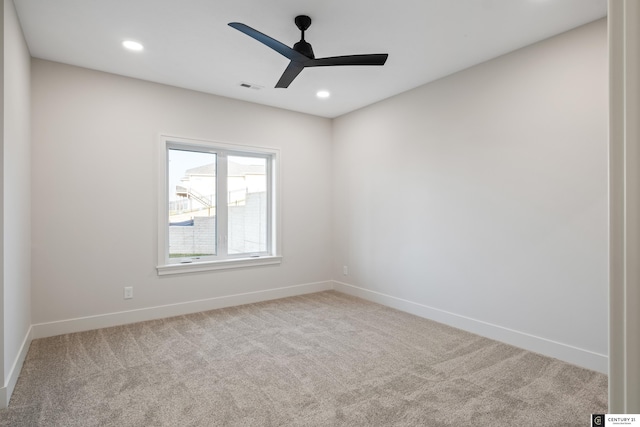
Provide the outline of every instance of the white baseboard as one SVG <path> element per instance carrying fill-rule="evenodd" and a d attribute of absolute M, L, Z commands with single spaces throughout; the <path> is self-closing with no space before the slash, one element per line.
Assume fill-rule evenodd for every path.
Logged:
<path fill-rule="evenodd" d="M 30 326 L 24 338 L 20 349 L 8 374 L 7 381 L 5 385 L 0 390 L 0 409 L 7 408 L 12 394 L 15 387 L 24 362 L 32 339 L 32 334 L 33 328 Z"/>
<path fill-rule="evenodd" d="M 514 330 L 474 319 L 441 310 L 418 303 L 358 287 L 334 280 L 334 287 L 336 291 L 359 297 L 374 302 L 432 320 L 492 339 L 544 355 L 552 357 L 566 362 L 575 365 L 606 374 L 608 373 L 608 357 L 604 355 Z"/>
<path fill-rule="evenodd" d="M 270 300 L 329 290 L 333 289 L 333 282 L 328 281 L 305 284 L 232 295 L 146 308 L 63 320 L 36 324 L 32 325 L 34 339 L 121 325 L 188 314 L 215 309 L 254 303 Z"/>

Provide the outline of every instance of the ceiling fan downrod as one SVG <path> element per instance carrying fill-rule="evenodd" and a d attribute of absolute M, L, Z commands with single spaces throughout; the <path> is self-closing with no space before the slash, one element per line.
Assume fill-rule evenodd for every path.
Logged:
<path fill-rule="evenodd" d="M 311 59 L 316 59 L 311 45 L 305 41 L 305 32 L 310 26 L 312 21 L 310 17 L 305 15 L 300 15 L 295 18 L 295 22 L 296 26 L 300 29 L 301 33 L 301 39 L 299 42 L 295 43 L 293 49 Z"/>

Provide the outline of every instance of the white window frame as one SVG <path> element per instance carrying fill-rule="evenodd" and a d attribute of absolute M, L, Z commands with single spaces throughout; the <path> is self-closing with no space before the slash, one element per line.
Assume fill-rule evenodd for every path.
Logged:
<path fill-rule="evenodd" d="M 279 169 L 280 153 L 278 149 L 226 143 L 165 135 L 160 135 L 159 160 L 158 251 L 157 275 L 164 275 L 197 272 L 278 264 L 282 262 L 279 216 L 280 209 L 279 186 Z M 187 259 L 183 258 L 169 259 L 169 227 L 168 208 L 169 174 L 168 153 L 171 148 L 215 153 L 219 156 L 240 155 L 263 157 L 268 159 L 267 169 L 270 177 L 267 194 L 268 204 L 267 220 L 270 226 L 267 235 L 267 252 L 252 254 L 226 255 L 227 230 L 221 230 L 221 226 L 216 233 L 217 245 L 217 255 L 208 257 Z M 226 207 L 226 198 L 222 204 L 220 199 L 227 196 L 222 187 L 227 184 L 218 180 L 217 205 Z M 218 162 L 224 165 L 216 172 L 217 177 L 226 176 L 226 162 Z M 226 217 L 226 209 L 220 209 L 218 213 Z"/>

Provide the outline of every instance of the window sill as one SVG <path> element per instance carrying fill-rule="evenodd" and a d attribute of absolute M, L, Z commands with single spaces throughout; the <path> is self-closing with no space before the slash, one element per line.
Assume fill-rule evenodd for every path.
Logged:
<path fill-rule="evenodd" d="M 156 267 L 158 276 L 166 275 L 179 274 L 208 271 L 230 269 L 280 264 L 282 261 L 282 256 L 264 256 L 265 257 L 231 259 L 222 261 L 208 261 L 187 263 L 160 265 Z"/>

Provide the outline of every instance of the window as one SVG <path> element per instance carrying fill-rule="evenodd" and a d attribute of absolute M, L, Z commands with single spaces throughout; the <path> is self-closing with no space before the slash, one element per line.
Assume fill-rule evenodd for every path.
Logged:
<path fill-rule="evenodd" d="M 277 150 L 242 146 L 163 136 L 160 171 L 159 257 L 158 274 L 168 274 L 279 263 L 281 258 L 277 249 L 278 238 L 276 234 L 277 202 L 275 189 L 278 154 Z"/>

